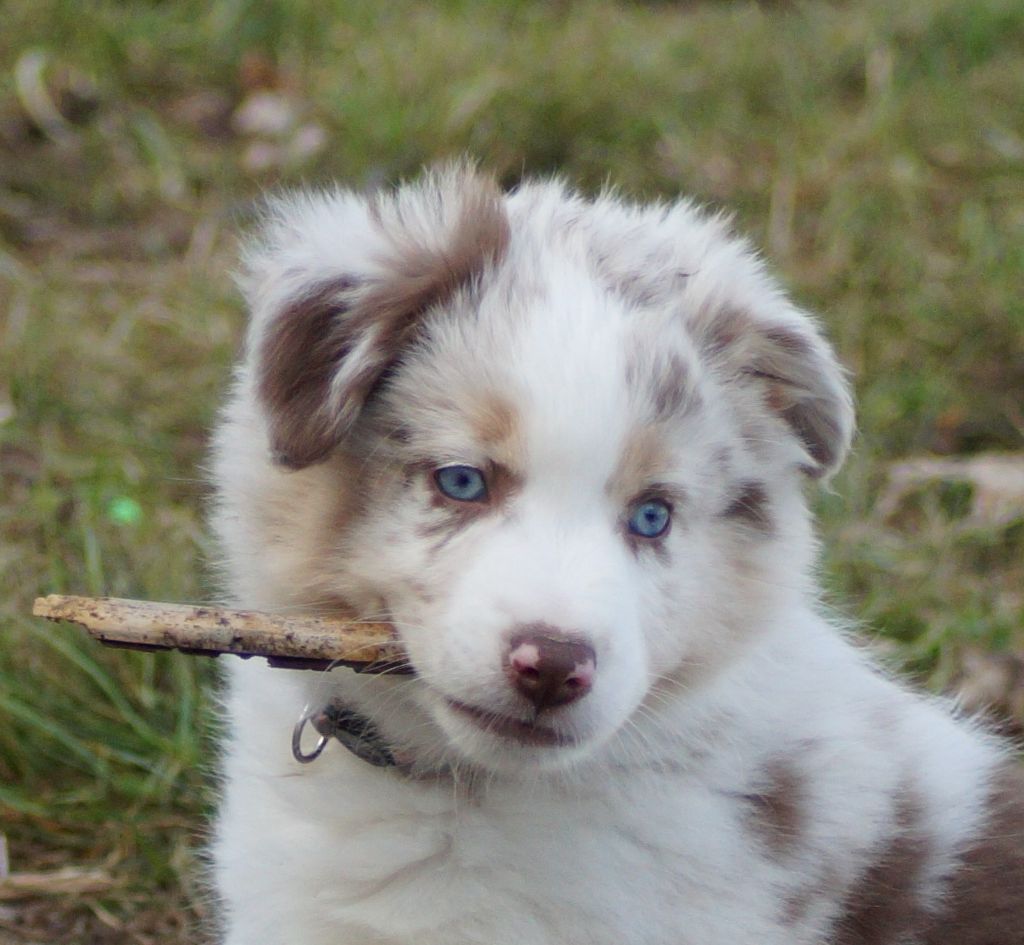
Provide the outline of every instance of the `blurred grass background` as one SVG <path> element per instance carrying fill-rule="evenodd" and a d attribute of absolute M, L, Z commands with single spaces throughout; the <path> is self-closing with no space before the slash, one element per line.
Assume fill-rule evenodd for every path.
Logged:
<path fill-rule="evenodd" d="M 512 185 L 524 173 L 561 172 L 587 190 L 611 181 L 640 199 L 683 192 L 736 213 L 738 227 L 759 242 L 802 302 L 820 312 L 857 386 L 861 432 L 854 458 L 820 503 L 829 601 L 861 621 L 884 651 L 927 686 L 947 689 L 976 661 L 1024 651 L 1024 511 L 975 515 L 977 483 L 941 481 L 892 496 L 889 464 L 906 456 L 1020 453 L 1024 432 L 1024 8 L 1019 0 L 816 2 L 315 2 L 311 0 L 73 3 L 68 0 L 5 0 L 0 48 L 0 828 L 9 842 L 12 870 L 77 869 L 81 894 L 0 900 L 0 942 L 202 942 L 206 912 L 196 861 L 211 797 L 212 667 L 186 657 L 101 652 L 74 634 L 25 617 L 35 594 L 67 591 L 195 602 L 212 598 L 202 517 L 204 444 L 240 338 L 243 316 L 231 280 L 236 235 L 266 189 L 339 178 L 360 187 L 415 173 L 422 164 L 468 150 Z"/>

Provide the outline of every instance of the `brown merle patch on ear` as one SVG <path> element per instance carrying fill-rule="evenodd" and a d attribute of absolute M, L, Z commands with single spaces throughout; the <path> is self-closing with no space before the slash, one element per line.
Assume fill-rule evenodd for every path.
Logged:
<path fill-rule="evenodd" d="M 266 409 L 270 425 L 271 448 L 278 463 L 295 468 L 302 468 L 323 458 L 334 444 L 334 423 L 325 408 L 331 380 L 351 341 L 339 336 L 335 326 L 346 309 L 346 299 L 354 285 L 349 279 L 336 279 L 310 287 L 306 294 L 287 305 L 276 317 L 263 338 L 259 354 L 258 393 Z"/>
<path fill-rule="evenodd" d="M 921 945 L 1024 945 L 1024 769 L 1018 764 L 1007 763 L 994 778 L 987 804 L 986 820 L 979 835 L 964 851 L 961 864 L 948 886 L 945 899 L 946 904 L 921 940 Z"/>
<path fill-rule="evenodd" d="M 774 531 L 774 521 L 771 514 L 770 501 L 765 483 L 752 480 L 737 483 L 729 504 L 721 514 L 725 517 L 741 522 L 769 537 Z"/>
<path fill-rule="evenodd" d="M 727 381 L 749 378 L 763 386 L 762 398 L 767 409 L 785 422 L 814 461 L 803 469 L 813 477 L 828 475 L 838 468 L 849 446 L 853 420 L 851 400 L 841 371 L 828 347 L 810 322 L 787 324 L 764 322 L 751 313 L 731 307 L 709 306 L 693 317 L 692 325 L 699 347 L 707 358 L 725 372 Z"/>
<path fill-rule="evenodd" d="M 460 184 L 460 216 L 445 246 L 440 247 L 421 245 L 400 229 L 388 233 L 393 249 L 387 266 L 388 274 L 361 299 L 360 310 L 353 319 L 355 329 L 362 322 L 376 327 L 384 349 L 392 349 L 401 344 L 417 318 L 429 308 L 446 300 L 485 268 L 504 257 L 510 238 L 509 223 L 497 187 L 491 180 L 475 175 L 468 175 Z M 373 216 L 381 220 L 380 197 L 370 204 Z M 385 229 L 391 228 L 382 222 L 380 226 Z"/>
<path fill-rule="evenodd" d="M 928 919 L 921 886 L 931 853 L 930 844 L 922 829 L 922 811 L 919 799 L 910 792 L 896 799 L 895 820 L 892 835 L 876 854 L 874 860 L 848 891 L 835 927 L 834 945 L 895 945 L 916 940 Z M 951 945 L 953 940 L 943 940 Z"/>
<path fill-rule="evenodd" d="M 695 327 L 698 341 L 702 350 L 714 360 L 725 356 L 742 340 L 746 338 L 749 332 L 750 317 L 745 313 L 733 307 L 716 308 L 709 305 L 699 312 L 695 320 Z"/>
<path fill-rule="evenodd" d="M 504 257 L 510 238 L 509 224 L 497 186 L 490 180 L 465 171 L 450 199 L 459 201 L 459 216 L 441 243 L 422 244 L 404 227 L 400 212 L 385 214 L 383 204 L 391 198 L 379 197 L 371 215 L 391 246 L 387 258 L 380 260 L 382 273 L 371 280 L 335 279 L 316 284 L 281 310 L 268 324 L 259 350 L 258 393 L 266 409 L 275 458 L 283 464 L 297 469 L 324 459 L 354 423 L 367 399 L 393 368 L 420 327 L 424 313 L 443 303 Z"/>
<path fill-rule="evenodd" d="M 794 767 L 784 759 L 774 759 L 766 765 L 757 791 L 746 796 L 750 806 L 748 824 L 773 858 L 782 859 L 793 853 L 798 846 L 803 832 L 806 802 L 804 781 Z"/>

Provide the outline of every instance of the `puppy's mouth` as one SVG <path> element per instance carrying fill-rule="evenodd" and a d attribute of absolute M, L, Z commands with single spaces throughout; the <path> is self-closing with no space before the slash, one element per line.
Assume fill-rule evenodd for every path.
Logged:
<path fill-rule="evenodd" d="M 519 719 L 471 706 L 449 698 L 446 702 L 447 706 L 460 717 L 472 723 L 487 734 L 502 737 L 526 745 L 552 747 L 570 747 L 577 744 L 578 740 L 570 735 L 562 733 L 533 721 Z"/>

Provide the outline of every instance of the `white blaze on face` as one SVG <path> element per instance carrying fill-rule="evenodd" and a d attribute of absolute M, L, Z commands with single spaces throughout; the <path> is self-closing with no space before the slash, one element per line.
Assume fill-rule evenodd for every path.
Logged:
<path fill-rule="evenodd" d="M 431 418 L 445 430 L 444 461 L 493 470 L 497 464 L 514 484 L 505 496 L 493 498 L 502 506 L 460 526 L 462 533 L 437 548 L 436 556 L 448 558 L 449 579 L 442 601 L 430 614 L 428 631 L 409 633 L 407 642 L 415 665 L 433 689 L 435 715 L 458 743 L 470 723 L 446 708 L 445 698 L 503 717 L 527 719 L 534 711 L 509 680 L 510 643 L 522 627 L 541 623 L 553 634 L 584 641 L 594 649 L 596 667 L 584 667 L 593 683 L 585 698 L 541 714 L 540 722 L 582 742 L 597 743 L 614 733 L 645 695 L 649 670 L 641 621 L 643 582 L 636 579 L 643 566 L 625 538 L 622 500 L 610 487 L 637 419 L 631 413 L 633 401 L 627 389 L 628 312 L 581 273 L 552 274 L 550 290 L 520 312 L 493 314 L 515 330 L 503 332 L 504 350 L 487 353 L 491 387 L 482 391 L 478 380 L 460 384 L 453 374 L 446 377 L 460 413 L 473 415 L 472 399 L 491 397 L 507 405 L 512 417 L 506 443 L 486 444 L 462 420 Z M 472 372 L 474 336 L 465 332 L 442 359 L 458 373 Z M 525 660 L 539 657 L 528 645 L 516 654 Z M 485 297 L 478 320 L 485 324 L 489 314 Z M 432 370 L 439 372 L 439 352 L 434 349 Z"/>

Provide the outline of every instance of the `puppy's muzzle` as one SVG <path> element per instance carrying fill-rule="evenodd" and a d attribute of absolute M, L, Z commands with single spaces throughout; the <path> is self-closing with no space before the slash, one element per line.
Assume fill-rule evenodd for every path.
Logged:
<path fill-rule="evenodd" d="M 537 712 L 570 704 L 585 696 L 591 689 L 596 669 L 596 655 L 592 646 L 579 638 L 543 624 L 534 624 L 522 628 L 511 637 L 505 670 L 513 687 L 532 704 Z"/>

